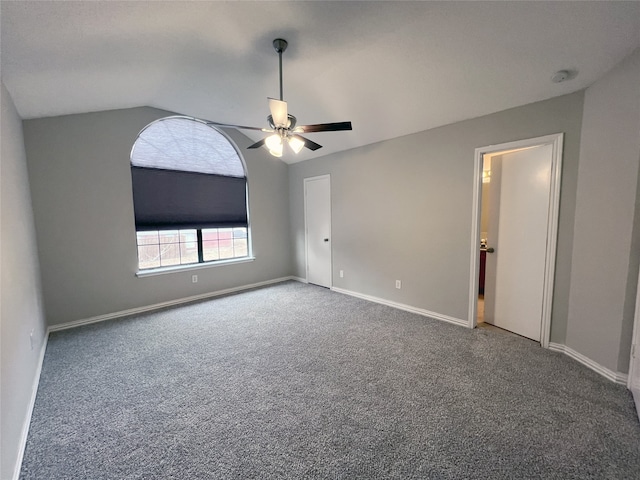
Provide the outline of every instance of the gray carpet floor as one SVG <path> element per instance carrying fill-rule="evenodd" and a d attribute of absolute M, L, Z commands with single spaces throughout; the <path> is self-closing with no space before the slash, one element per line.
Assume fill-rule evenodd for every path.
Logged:
<path fill-rule="evenodd" d="M 47 349 L 21 473 L 21 479 L 248 479 L 252 478 L 405 479 L 640 479 L 640 427 L 630 393 L 567 357 L 512 334 L 484 329 L 470 330 L 300 283 L 286 283 L 153 313 L 52 333 Z"/>

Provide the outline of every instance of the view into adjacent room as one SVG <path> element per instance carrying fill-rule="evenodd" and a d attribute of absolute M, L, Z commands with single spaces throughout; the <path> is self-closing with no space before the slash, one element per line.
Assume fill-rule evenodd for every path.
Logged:
<path fill-rule="evenodd" d="M 484 315 L 484 299 L 486 268 L 486 263 L 488 235 L 488 224 L 490 215 L 489 204 L 490 206 L 491 180 L 491 159 L 488 155 L 483 159 L 482 180 L 481 202 L 480 247 L 480 258 L 478 299 L 477 312 L 477 320 L 478 326 L 485 326 Z"/>

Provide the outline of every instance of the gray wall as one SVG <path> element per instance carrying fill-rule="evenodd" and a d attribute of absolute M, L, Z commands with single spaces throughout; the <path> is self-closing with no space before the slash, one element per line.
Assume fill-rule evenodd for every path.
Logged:
<path fill-rule="evenodd" d="M 628 372 L 638 270 L 639 253 L 637 249 L 637 226 L 634 234 L 640 151 L 640 49 L 586 91 L 585 95 L 574 233 L 573 266 L 566 345 L 613 371 Z"/>
<path fill-rule="evenodd" d="M 1 200 L 0 250 L 1 290 L 0 296 L 1 362 L 1 380 L 0 479 L 12 479 L 16 465 L 24 423 L 27 419 L 46 329 L 41 297 L 40 276 L 23 138 L 22 124 L 9 94 L 2 82 L 0 99 L 1 109 L 0 127 L 1 145 L 0 182 Z M 33 348 L 31 347 L 30 334 L 33 329 Z"/>
<path fill-rule="evenodd" d="M 24 133 L 41 265 L 44 301 L 49 324 L 54 325 L 186 297 L 283 277 L 291 273 L 286 165 L 261 150 L 245 150 L 251 141 L 236 131 L 227 132 L 240 148 L 247 164 L 249 185 L 250 215 L 255 261 L 140 278 L 136 277 L 137 260 L 129 159 L 130 151 L 139 131 L 152 121 L 172 113 L 142 106 L 138 108 L 28 120 L 24 122 Z M 198 273 L 199 283 L 191 283 L 191 273 Z"/>
<path fill-rule="evenodd" d="M 333 286 L 393 301 L 460 319 L 467 319 L 468 308 L 474 149 L 478 147 L 561 132 L 565 133 L 558 246 L 551 340 L 564 344 L 570 283 L 575 203 L 583 97 L 580 92 L 470 120 L 293 165 L 289 169 L 290 206 L 295 275 L 305 278 L 303 178 L 331 173 L 332 206 Z M 394 279 L 402 280 L 402 290 L 395 289 Z M 344 279 L 337 276 L 340 269 L 345 271 Z"/>

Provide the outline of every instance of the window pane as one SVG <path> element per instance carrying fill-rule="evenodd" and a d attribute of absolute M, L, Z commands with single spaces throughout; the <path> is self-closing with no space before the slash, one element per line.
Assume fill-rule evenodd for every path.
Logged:
<path fill-rule="evenodd" d="M 174 243 L 172 244 L 168 244 L 160 245 L 161 266 L 165 266 L 176 265 L 180 264 L 180 249 L 178 243 Z"/>
<path fill-rule="evenodd" d="M 239 238 L 241 239 L 236 238 L 235 240 L 234 238 L 234 256 L 236 257 L 240 257 L 247 256 L 247 239 L 245 238 Z"/>
<path fill-rule="evenodd" d="M 233 237 L 236 238 L 247 238 L 247 229 L 245 228 L 234 228 L 233 231 Z"/>
<path fill-rule="evenodd" d="M 221 228 L 219 229 L 218 230 L 218 235 L 220 240 L 231 240 L 233 237 L 231 228 Z"/>
<path fill-rule="evenodd" d="M 180 230 L 180 241 L 183 242 L 197 242 L 197 231 L 194 229 L 190 229 L 188 230 Z"/>
<path fill-rule="evenodd" d="M 168 230 L 164 231 L 160 231 L 159 233 L 159 237 L 160 243 L 175 243 L 179 242 L 179 231 L 177 230 L 173 231 Z"/>
<path fill-rule="evenodd" d="M 224 259 L 233 258 L 233 250 L 232 229 L 228 228 L 218 228 L 219 244 L 219 258 Z"/>
<path fill-rule="evenodd" d="M 220 242 L 219 247 L 219 251 L 220 259 L 226 259 L 233 258 L 234 256 L 233 245 L 232 240 L 227 240 L 229 241 Z"/>
<path fill-rule="evenodd" d="M 186 242 L 180 244 L 181 264 L 198 263 L 198 255 L 197 242 Z"/>
<path fill-rule="evenodd" d="M 203 240 L 205 241 L 218 240 L 218 229 L 203 229 L 202 232 Z"/>
<path fill-rule="evenodd" d="M 159 245 L 143 245 L 138 247 L 138 252 L 139 268 L 143 269 L 159 267 L 160 265 L 160 258 Z"/>
<path fill-rule="evenodd" d="M 203 253 L 204 261 L 210 261 L 219 259 L 218 244 L 218 240 L 214 241 L 203 241 Z"/>
<path fill-rule="evenodd" d="M 137 236 L 137 245 L 141 245 L 158 244 L 159 242 L 158 235 L 158 231 L 139 231 L 141 232 L 136 232 Z"/>

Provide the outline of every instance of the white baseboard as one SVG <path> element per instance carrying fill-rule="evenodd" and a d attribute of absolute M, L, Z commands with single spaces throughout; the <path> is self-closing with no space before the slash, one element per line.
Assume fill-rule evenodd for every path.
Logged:
<path fill-rule="evenodd" d="M 303 283 L 308 284 L 308 282 L 306 278 L 299 277 L 295 276 L 293 276 L 289 279 Z"/>
<path fill-rule="evenodd" d="M 468 322 L 464 320 L 415 307 L 364 294 L 336 287 L 332 287 L 331 290 L 340 293 L 352 296 L 388 306 L 413 313 L 460 326 L 468 327 Z"/>
<path fill-rule="evenodd" d="M 22 463 L 25 451 L 31 420 L 34 409 L 41 373 L 45 354 L 48 342 L 49 334 L 49 330 L 47 330 L 45 334 L 39 356 L 36 370 L 33 381 L 32 391 L 26 416 L 24 420 L 19 443 L 19 449 L 16 463 L 14 467 L 13 480 L 18 480 L 20 475 Z"/>
<path fill-rule="evenodd" d="M 147 312 L 178 305 L 238 292 L 250 289 L 291 280 L 298 280 L 297 277 L 288 276 L 256 283 L 216 291 L 155 304 L 111 313 L 50 326 L 48 331 L 53 332 L 73 328 L 80 326 L 114 319 L 123 317 Z"/>
<path fill-rule="evenodd" d="M 601 365 L 589 358 L 567 346 L 562 344 L 550 342 L 549 345 L 549 349 L 555 351 L 563 353 L 573 359 L 587 367 L 603 376 L 609 380 L 619 384 L 627 385 L 628 375 L 620 372 L 615 372 Z"/>

